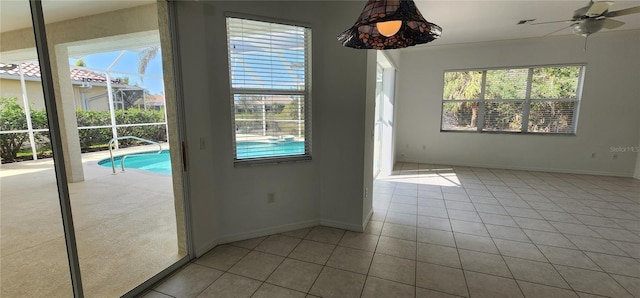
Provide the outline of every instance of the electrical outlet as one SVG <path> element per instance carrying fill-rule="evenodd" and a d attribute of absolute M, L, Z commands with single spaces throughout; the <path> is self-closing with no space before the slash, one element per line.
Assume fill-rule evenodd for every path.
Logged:
<path fill-rule="evenodd" d="M 268 193 L 268 196 L 267 201 L 269 204 L 274 203 L 275 203 L 275 193 Z"/>

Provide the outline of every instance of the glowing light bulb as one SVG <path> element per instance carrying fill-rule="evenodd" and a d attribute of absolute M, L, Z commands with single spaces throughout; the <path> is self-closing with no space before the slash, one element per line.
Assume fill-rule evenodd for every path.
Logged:
<path fill-rule="evenodd" d="M 395 35 L 400 29 L 402 24 L 402 21 L 398 20 L 394 20 L 392 21 L 380 22 L 376 23 L 376 26 L 381 35 L 388 37 Z"/>

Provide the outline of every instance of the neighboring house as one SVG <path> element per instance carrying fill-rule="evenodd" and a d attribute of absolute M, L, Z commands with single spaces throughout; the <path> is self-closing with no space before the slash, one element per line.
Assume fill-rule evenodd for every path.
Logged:
<path fill-rule="evenodd" d="M 291 104 L 295 99 L 291 97 L 282 97 L 272 96 L 268 97 L 254 96 L 248 96 L 246 97 L 241 97 L 236 99 L 234 107 L 236 114 L 242 114 L 244 113 L 249 114 L 258 113 L 262 113 L 263 107 L 266 112 L 279 113 L 284 109 L 286 105 Z"/>
<path fill-rule="evenodd" d="M 160 110 L 164 107 L 165 99 L 164 95 L 160 94 L 148 94 L 143 98 L 143 102 L 141 104 L 141 108 L 148 109 Z"/>
<path fill-rule="evenodd" d="M 70 66 L 71 79 L 74 97 L 75 108 L 83 110 L 105 111 L 109 109 L 108 103 L 107 80 L 105 75 L 92 71 L 76 67 Z M 110 79 L 113 92 L 115 109 L 122 109 L 134 106 L 142 108 L 151 106 L 155 109 L 161 109 L 164 105 L 164 95 L 146 95 L 144 88 L 130 85 L 120 78 Z M 22 63 L 22 69 L 24 76 L 28 101 L 33 109 L 44 109 L 44 105 L 40 69 L 38 63 Z M 6 64 L 0 63 L 0 97 L 8 98 L 13 97 L 22 99 L 22 92 L 19 68 L 17 64 Z M 23 101 L 19 99 L 18 103 L 22 105 Z"/>

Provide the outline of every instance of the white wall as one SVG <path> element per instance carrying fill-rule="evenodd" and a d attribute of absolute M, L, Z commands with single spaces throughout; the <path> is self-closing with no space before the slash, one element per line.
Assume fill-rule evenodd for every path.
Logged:
<path fill-rule="evenodd" d="M 188 145 L 193 238 L 197 256 L 217 244 L 300 227 L 322 224 L 357 230 L 363 230 L 363 190 L 369 182 L 364 181 L 365 150 L 368 128 L 365 128 L 365 114 L 374 112 L 367 109 L 367 68 L 370 63 L 366 52 L 342 47 L 335 38 L 338 34 L 353 24 L 363 6 L 364 2 L 305 2 L 283 1 L 267 2 L 225 1 L 176 2 L 179 48 L 181 57 Z M 288 164 L 233 167 L 232 126 L 224 16 L 227 11 L 305 23 L 312 27 L 312 161 Z M 276 202 L 267 205 L 267 195 L 275 192 Z"/>
<path fill-rule="evenodd" d="M 637 152 L 618 153 L 618 158 L 613 160 L 610 147 L 615 146 L 638 146 L 640 131 L 640 58 L 640 30 L 598 33 L 588 39 L 588 51 L 583 51 L 583 38 L 576 36 L 567 36 L 421 48 L 402 51 L 399 82 L 396 153 L 398 160 L 431 163 L 598 174 L 629 177 L 633 175 Z M 560 64 L 564 63 L 587 63 L 586 74 L 576 136 L 489 134 L 440 132 L 441 104 L 443 89 L 443 74 L 444 70 L 475 68 Z M 592 153 L 596 153 L 596 158 L 591 158 Z"/>
<path fill-rule="evenodd" d="M 379 53 L 383 54 L 388 61 L 392 64 L 395 69 L 399 68 L 402 50 L 398 49 L 393 50 L 379 51 Z"/>

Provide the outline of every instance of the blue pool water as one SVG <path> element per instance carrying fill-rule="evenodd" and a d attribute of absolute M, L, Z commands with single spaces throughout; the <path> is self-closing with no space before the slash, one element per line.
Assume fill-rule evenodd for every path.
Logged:
<path fill-rule="evenodd" d="M 297 155 L 304 154 L 304 142 L 295 142 L 275 142 L 271 143 L 257 142 L 238 142 L 236 148 L 238 159 L 255 158 L 263 157 L 278 156 Z"/>
<path fill-rule="evenodd" d="M 255 158 L 275 156 L 297 155 L 304 154 L 304 142 L 276 142 L 272 143 L 256 142 L 238 142 L 236 148 L 239 159 Z M 144 152 L 128 155 L 125 161 L 125 168 L 132 168 L 150 171 L 161 174 L 171 175 L 171 164 L 168 150 L 164 150 L 158 154 L 153 154 L 156 152 Z M 99 165 L 106 167 L 111 167 L 111 160 L 108 158 L 98 162 Z M 117 171 L 120 171 L 120 161 L 123 156 L 115 156 L 114 161 Z"/>
<path fill-rule="evenodd" d="M 158 151 L 152 152 L 144 152 L 136 154 L 127 155 L 125 162 L 125 168 L 127 169 L 132 168 L 145 170 L 167 175 L 171 175 L 171 165 L 169 151 L 164 149 L 160 154 L 154 154 Z M 122 156 L 114 156 L 114 160 L 116 171 L 121 171 L 121 162 Z M 99 165 L 107 167 L 112 167 L 111 160 L 108 158 L 98 162 Z M 138 154 L 146 154 L 142 155 L 138 156 Z"/>

